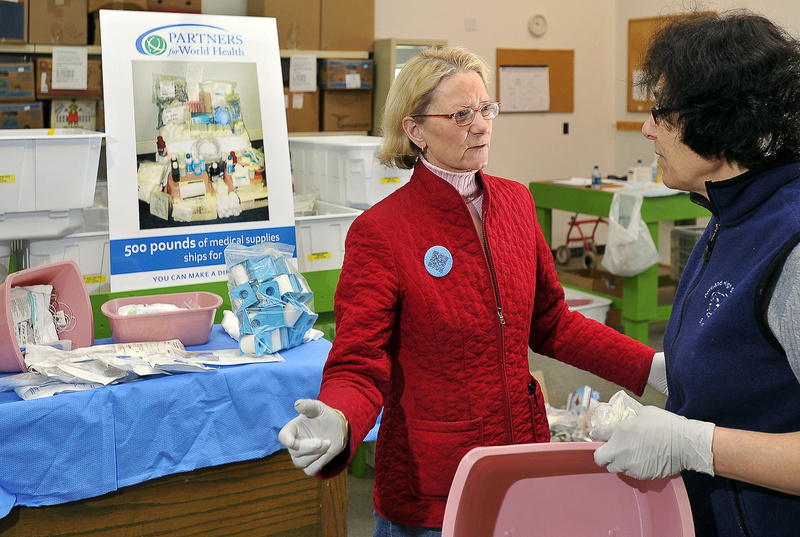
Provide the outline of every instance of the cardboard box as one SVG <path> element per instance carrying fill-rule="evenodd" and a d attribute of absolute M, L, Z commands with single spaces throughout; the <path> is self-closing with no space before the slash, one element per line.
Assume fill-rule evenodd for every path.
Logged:
<path fill-rule="evenodd" d="M 88 7 L 89 16 L 88 21 L 88 35 L 90 36 L 89 45 L 101 45 L 101 37 L 99 11 L 100 9 L 123 10 L 135 10 L 139 11 L 148 10 L 147 0 L 88 0 Z"/>
<path fill-rule="evenodd" d="M 101 9 L 124 10 L 148 10 L 148 0 L 88 0 L 88 4 L 87 9 L 90 14 Z"/>
<path fill-rule="evenodd" d="M 23 44 L 28 42 L 28 24 L 29 2 L 18 2 L 0 1 L 0 44 Z"/>
<path fill-rule="evenodd" d="M 0 104 L 0 129 L 40 129 L 44 127 L 42 107 L 42 103 L 35 102 L 29 103 L 16 103 Z"/>
<path fill-rule="evenodd" d="M 375 9 L 374 0 L 321 0 L 321 25 L 319 34 L 320 50 L 343 50 L 372 51 L 374 47 L 374 17 Z"/>
<path fill-rule="evenodd" d="M 102 80 L 101 61 L 98 59 L 89 59 L 87 65 L 87 90 L 81 90 L 68 89 L 60 90 L 55 90 L 51 87 L 53 78 L 52 73 L 53 62 L 51 57 L 41 57 L 37 60 L 36 69 L 36 91 L 38 99 L 75 98 L 88 98 L 99 99 L 102 95 Z"/>
<path fill-rule="evenodd" d="M 598 269 L 578 269 L 576 270 L 563 270 L 558 272 L 558 279 L 562 284 L 569 285 L 616 297 L 621 297 L 623 288 L 623 278 L 612 274 L 604 270 Z"/>
<path fill-rule="evenodd" d="M 104 104 L 104 100 L 97 101 L 97 113 L 96 130 L 98 131 L 105 132 L 105 123 Z"/>
<path fill-rule="evenodd" d="M 28 38 L 30 43 L 35 44 L 70 45 L 78 45 L 85 46 L 88 42 L 87 0 L 29 0 L 29 27 Z"/>
<path fill-rule="evenodd" d="M 321 88 L 332 89 L 371 89 L 373 85 L 374 74 L 373 61 L 368 59 L 322 59 L 318 61 L 318 83 Z"/>
<path fill-rule="evenodd" d="M 147 9 L 151 11 L 173 12 L 190 13 L 201 13 L 202 9 L 202 4 L 201 0 L 147 0 Z"/>
<path fill-rule="evenodd" d="M 319 131 L 320 121 L 320 94 L 319 90 L 312 92 L 289 92 L 288 88 L 284 87 L 284 94 L 286 113 L 288 132 L 315 132 Z"/>
<path fill-rule="evenodd" d="M 333 89 L 334 90 L 321 90 L 321 131 L 370 131 L 372 126 L 372 90 L 353 90 L 345 91 Z"/>
<path fill-rule="evenodd" d="M 372 51 L 374 41 L 374 0 L 247 0 L 247 15 L 273 17 L 277 20 L 279 39 L 279 48 L 287 50 L 345 50 Z"/>
<path fill-rule="evenodd" d="M 51 107 L 50 128 L 79 128 L 93 131 L 96 130 L 97 118 L 97 102 L 93 100 L 87 100 L 69 99 L 67 100 L 52 100 Z"/>
<path fill-rule="evenodd" d="M 319 0 L 247 0 L 247 16 L 254 16 L 275 17 L 278 29 L 279 48 L 289 50 L 297 49 L 304 50 L 320 50 L 321 5 Z M 337 32 L 346 29 L 348 33 L 350 21 L 346 23 L 338 27 Z"/>
<path fill-rule="evenodd" d="M 91 37 L 88 44 L 99 46 L 101 45 L 101 38 L 100 23 L 99 10 L 89 14 L 88 23 L 88 32 Z"/>
<path fill-rule="evenodd" d="M 33 62 L 25 62 L 23 63 L 16 63 L 0 64 L 0 101 L 31 101 L 35 99 L 35 90 Z"/>

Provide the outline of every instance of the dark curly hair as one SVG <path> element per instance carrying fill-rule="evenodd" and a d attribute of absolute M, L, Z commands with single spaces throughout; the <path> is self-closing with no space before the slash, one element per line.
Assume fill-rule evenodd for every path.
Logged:
<path fill-rule="evenodd" d="M 720 14 L 711 12 L 695 13 L 675 17 L 654 36 L 644 60 L 639 85 L 654 95 L 658 108 L 665 112 L 663 121 L 681 130 L 682 142 L 703 158 L 717 158 L 751 169 L 783 158 L 800 156 L 800 42 L 766 18 L 740 9 Z"/>

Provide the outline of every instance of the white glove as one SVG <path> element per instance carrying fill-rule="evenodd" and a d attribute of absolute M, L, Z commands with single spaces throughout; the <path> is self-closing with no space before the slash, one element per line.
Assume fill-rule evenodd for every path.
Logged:
<path fill-rule="evenodd" d="M 653 357 L 652 363 L 647 382 L 647 384 L 662 394 L 667 396 L 669 395 L 666 374 L 665 354 L 662 352 L 656 352 Z"/>
<path fill-rule="evenodd" d="M 289 453 L 295 466 L 304 470 L 307 475 L 313 476 L 332 459 L 345 448 L 348 434 L 348 423 L 341 413 L 318 400 L 308 399 L 298 399 L 294 406 L 300 415 L 294 418 L 281 429 L 278 436 L 279 441 L 288 448 Z"/>
<path fill-rule="evenodd" d="M 638 416 L 621 422 L 598 426 L 590 431 L 590 438 L 608 442 L 594 451 L 594 460 L 600 466 L 606 466 L 610 472 L 621 472 L 638 479 L 664 478 L 678 473 L 683 470 L 693 470 L 714 476 L 712 445 L 715 424 L 685 418 L 654 406 L 645 406 L 638 410 Z"/>

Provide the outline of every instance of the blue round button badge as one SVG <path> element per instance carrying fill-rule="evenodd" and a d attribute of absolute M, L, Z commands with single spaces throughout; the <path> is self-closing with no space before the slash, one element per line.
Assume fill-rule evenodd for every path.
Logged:
<path fill-rule="evenodd" d="M 426 269 L 433 277 L 442 277 L 447 275 L 451 270 L 453 263 L 453 259 L 451 254 L 444 246 L 433 246 L 425 253 L 424 264 Z"/>

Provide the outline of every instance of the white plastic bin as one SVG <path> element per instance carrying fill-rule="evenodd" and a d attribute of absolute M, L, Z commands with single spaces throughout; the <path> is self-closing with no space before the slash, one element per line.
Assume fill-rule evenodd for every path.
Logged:
<path fill-rule="evenodd" d="M 565 297 L 570 310 L 580 312 L 585 316 L 596 320 L 605 324 L 607 313 L 612 303 L 609 299 L 580 291 L 572 288 L 564 287 Z"/>
<path fill-rule="evenodd" d="M 345 239 L 350 226 L 355 219 L 363 211 L 352 208 L 319 201 L 315 204 L 317 209 L 315 215 L 295 217 L 298 269 L 302 272 L 329 270 L 341 268 L 343 260 L 345 245 Z"/>
<path fill-rule="evenodd" d="M 0 212 L 5 218 L 0 235 L 0 239 L 31 238 L 42 238 L 62 235 L 74 230 L 80 225 L 80 210 L 85 207 L 91 207 L 94 200 L 101 145 L 105 133 L 75 129 L 12 129 L 0 131 Z"/>
<path fill-rule="evenodd" d="M 2 283 L 8 274 L 10 264 L 11 250 L 11 241 L 2 241 L 0 244 L 0 283 Z"/>
<path fill-rule="evenodd" d="M 74 129 L 15 129 L 11 130 L 0 130 L 0 212 L 5 213 L 41 211 L 60 211 L 93 206 L 101 143 L 104 133 Z"/>
<path fill-rule="evenodd" d="M 351 135 L 342 136 L 324 136 L 290 137 L 289 142 L 291 164 L 296 192 L 300 194 L 309 194 L 317 192 L 321 201 L 362 209 L 368 208 L 387 196 L 409 181 L 412 171 L 382 166 L 374 155 L 382 143 L 382 137 Z"/>
<path fill-rule="evenodd" d="M 83 210 L 84 220 L 83 226 L 80 231 L 55 240 L 32 240 L 29 244 L 29 252 L 30 266 L 35 267 L 54 262 L 70 260 L 76 263 L 82 275 L 89 294 L 110 292 L 110 243 L 108 227 L 108 207 L 94 207 Z"/>

